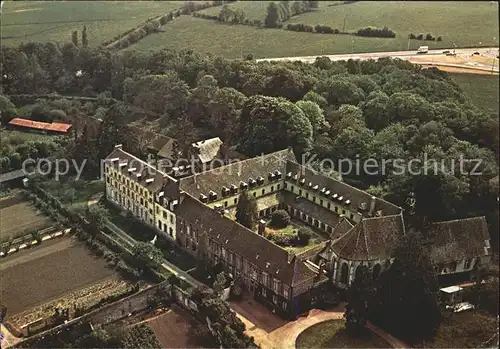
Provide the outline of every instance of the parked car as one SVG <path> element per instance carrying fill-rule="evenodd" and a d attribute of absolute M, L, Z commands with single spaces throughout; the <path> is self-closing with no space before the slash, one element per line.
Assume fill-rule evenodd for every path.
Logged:
<path fill-rule="evenodd" d="M 446 56 L 456 56 L 456 53 L 454 52 L 450 52 L 446 53 Z"/>
<path fill-rule="evenodd" d="M 450 50 L 446 50 L 441 53 L 446 54 L 450 53 Z"/>
<path fill-rule="evenodd" d="M 473 55 L 480 55 L 480 53 L 476 51 L 476 52 L 473 53 Z"/>

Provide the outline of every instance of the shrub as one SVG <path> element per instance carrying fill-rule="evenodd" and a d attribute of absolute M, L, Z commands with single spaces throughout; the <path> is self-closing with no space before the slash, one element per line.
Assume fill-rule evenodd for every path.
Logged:
<path fill-rule="evenodd" d="M 438 36 L 437 39 L 437 41 L 442 41 L 442 37 L 440 36 Z"/>
<path fill-rule="evenodd" d="M 412 33 L 409 34 L 409 39 L 413 39 L 412 40 L 416 39 L 416 35 Z"/>
<path fill-rule="evenodd" d="M 425 40 L 430 41 L 435 40 L 433 36 L 431 35 L 433 34 L 428 34 L 430 33 L 426 34 Z"/>
<path fill-rule="evenodd" d="M 277 210 L 272 214 L 271 221 L 271 225 L 274 227 L 283 228 L 289 225 L 291 220 L 291 219 L 288 213 L 284 210 Z"/>
<path fill-rule="evenodd" d="M 273 234 L 268 236 L 268 240 L 272 241 L 278 245 L 285 247 L 289 246 L 293 246 L 295 245 L 297 241 L 297 236 L 295 235 L 281 234 Z"/>
<path fill-rule="evenodd" d="M 323 25 L 319 25 L 319 24 L 314 27 L 314 31 L 318 33 L 327 34 L 331 34 L 336 33 L 334 32 L 339 30 L 335 29 L 335 30 L 329 26 Z"/>
<path fill-rule="evenodd" d="M 309 241 L 312 235 L 312 231 L 309 228 L 305 227 L 300 227 L 297 233 L 298 242 L 302 245 L 305 246 L 309 244 Z"/>
<path fill-rule="evenodd" d="M 419 34 L 416 38 L 418 40 L 423 40 L 424 36 L 423 34 Z"/>
<path fill-rule="evenodd" d="M 396 36 L 395 32 L 389 29 L 388 27 L 384 26 L 382 29 L 369 27 L 360 29 L 357 31 L 356 35 L 366 37 L 380 37 L 391 38 L 395 38 Z"/>

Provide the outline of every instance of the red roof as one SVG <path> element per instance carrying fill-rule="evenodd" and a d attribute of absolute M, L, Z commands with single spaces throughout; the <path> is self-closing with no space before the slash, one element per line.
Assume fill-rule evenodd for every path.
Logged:
<path fill-rule="evenodd" d="M 25 127 L 42 130 L 47 131 L 66 133 L 68 132 L 72 125 L 70 124 L 60 123 L 56 122 L 52 123 L 48 123 L 19 118 L 13 118 L 8 124 L 11 125 Z"/>

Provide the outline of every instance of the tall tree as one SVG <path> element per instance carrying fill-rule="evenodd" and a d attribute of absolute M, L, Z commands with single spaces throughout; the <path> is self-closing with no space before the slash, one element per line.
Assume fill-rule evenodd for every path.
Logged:
<path fill-rule="evenodd" d="M 240 195 L 236 210 L 236 221 L 251 230 L 254 230 L 255 222 L 258 217 L 257 207 L 256 202 L 254 198 L 250 198 L 247 192 L 243 191 Z"/>
<path fill-rule="evenodd" d="M 265 26 L 269 28 L 275 28 L 279 26 L 280 22 L 279 8 L 278 7 L 275 2 L 271 2 L 268 6 L 267 10 L 267 14 L 264 21 Z"/>
<path fill-rule="evenodd" d="M 357 266 L 355 279 L 347 292 L 347 304 L 345 310 L 344 318 L 346 319 L 346 329 L 352 336 L 360 336 L 365 331 L 365 327 L 368 317 L 369 302 L 372 295 L 371 283 L 369 269 L 363 265 Z"/>
<path fill-rule="evenodd" d="M 71 37 L 72 39 L 72 43 L 76 46 L 78 46 L 78 33 L 76 30 L 72 32 L 72 36 Z"/>
<path fill-rule="evenodd" d="M 433 337 L 440 325 L 442 317 L 438 300 L 438 294 L 439 290 L 437 278 L 426 248 L 419 233 L 411 232 L 401 238 L 400 242 L 393 252 L 394 262 L 387 271 L 383 272 L 378 281 L 378 286 L 373 305 L 370 310 L 374 322 L 396 336 L 411 342 L 419 342 Z"/>
<path fill-rule="evenodd" d="M 87 47 L 88 45 L 87 30 L 86 26 L 84 26 L 82 32 L 82 45 L 83 47 Z"/>

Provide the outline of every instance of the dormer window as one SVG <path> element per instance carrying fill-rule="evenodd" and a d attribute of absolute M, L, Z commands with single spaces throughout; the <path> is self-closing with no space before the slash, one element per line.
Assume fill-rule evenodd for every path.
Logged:
<path fill-rule="evenodd" d="M 261 176 L 260 175 L 257 179 L 257 183 L 260 185 L 264 184 L 264 178 Z"/>
<path fill-rule="evenodd" d="M 282 173 L 278 170 L 276 170 L 275 173 L 274 173 L 277 179 L 281 179 L 282 175 Z"/>
<path fill-rule="evenodd" d="M 338 194 L 336 193 L 334 194 L 333 194 L 331 198 L 332 200 L 336 200 L 338 196 Z"/>
<path fill-rule="evenodd" d="M 325 194 L 326 190 L 326 189 L 324 186 L 321 190 L 321 193 L 324 194 Z"/>
<path fill-rule="evenodd" d="M 342 202 L 343 198 L 343 196 L 339 196 L 338 199 L 339 202 Z"/>
<path fill-rule="evenodd" d="M 324 193 L 325 195 L 326 196 L 328 197 L 330 194 L 331 193 L 330 190 L 328 190 Z"/>
<path fill-rule="evenodd" d="M 236 194 L 238 191 L 238 187 L 236 185 L 232 184 L 230 188 L 231 192 L 231 193 Z"/>
<path fill-rule="evenodd" d="M 303 185 L 305 184 L 305 178 L 303 178 L 300 180 L 300 184 Z"/>
<path fill-rule="evenodd" d="M 311 188 L 313 187 L 313 183 L 311 182 L 310 181 L 308 185 L 310 189 Z"/>
<path fill-rule="evenodd" d="M 251 178 L 249 178 L 249 183 L 250 187 L 255 187 L 253 186 L 257 185 L 257 181 L 255 179 Z"/>
<path fill-rule="evenodd" d="M 248 188 L 248 184 L 245 182 L 241 181 L 240 184 L 240 188 L 243 190 Z"/>
<path fill-rule="evenodd" d="M 202 194 L 200 194 L 200 201 L 204 203 L 206 203 L 208 201 L 208 197 L 206 195 Z"/>
<path fill-rule="evenodd" d="M 313 190 L 318 190 L 319 188 L 318 184 L 317 186 L 316 184 L 313 188 Z"/>
<path fill-rule="evenodd" d="M 272 181 L 275 180 L 275 174 L 271 172 L 268 174 L 268 179 Z"/>
<path fill-rule="evenodd" d="M 292 172 L 288 172 L 287 174 L 287 178 L 289 178 L 289 180 L 292 176 Z"/>
<path fill-rule="evenodd" d="M 213 191 L 210 191 L 209 194 L 209 198 L 210 200 L 214 200 L 217 199 L 217 193 Z"/>
<path fill-rule="evenodd" d="M 345 202 L 345 204 L 346 206 L 350 204 L 351 202 L 351 200 L 347 199 Z"/>
<path fill-rule="evenodd" d="M 297 181 L 299 177 L 298 174 L 295 174 L 293 177 L 294 180 Z"/>
<path fill-rule="evenodd" d="M 222 195 L 224 196 L 228 196 L 230 192 L 229 188 L 228 188 L 224 186 L 222 188 Z"/>
<path fill-rule="evenodd" d="M 272 263 L 266 262 L 266 268 L 269 268 L 271 264 Z"/>

